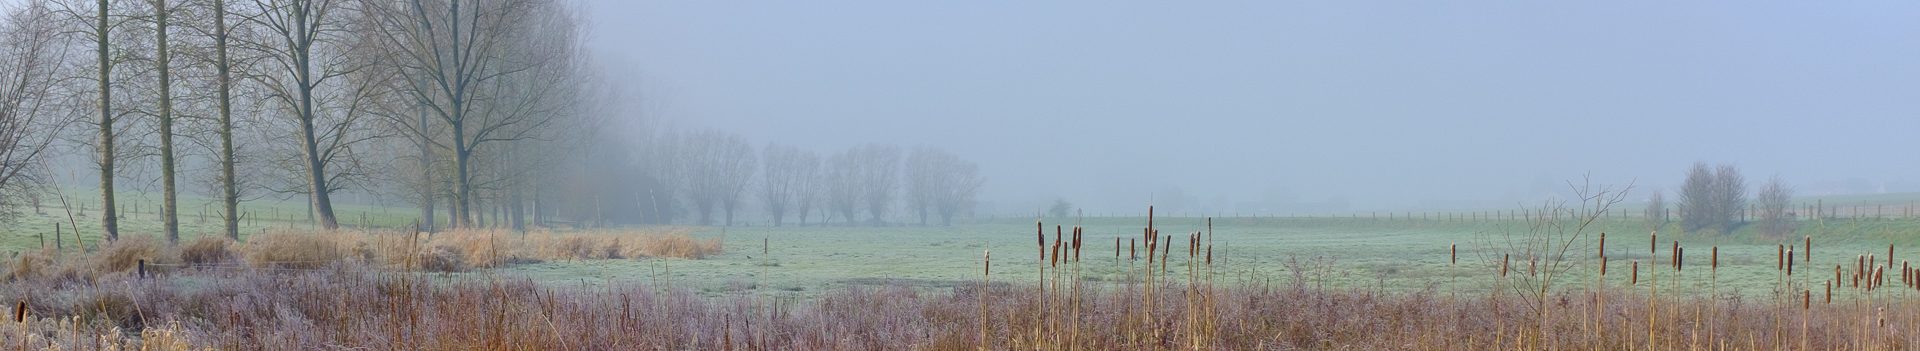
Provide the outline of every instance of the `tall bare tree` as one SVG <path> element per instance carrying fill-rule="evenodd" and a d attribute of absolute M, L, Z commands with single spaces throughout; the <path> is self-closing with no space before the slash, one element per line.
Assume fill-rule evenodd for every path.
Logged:
<path fill-rule="evenodd" d="M 863 192 L 859 174 L 858 163 L 852 150 L 847 150 L 833 155 L 828 158 L 821 172 L 821 188 L 825 207 L 823 211 L 829 219 L 823 220 L 823 224 L 831 221 L 832 215 L 839 214 L 847 224 L 854 224 Z"/>
<path fill-rule="evenodd" d="M 724 211 L 725 225 L 731 225 L 738 204 L 750 182 L 755 170 L 756 159 L 752 147 L 740 136 L 715 130 L 703 130 L 688 135 L 681 156 L 685 172 L 682 176 L 685 183 L 688 200 L 698 214 L 700 225 L 711 225 L 714 211 Z"/>
<path fill-rule="evenodd" d="M 364 7 L 374 20 L 395 64 L 402 68 L 411 93 L 446 129 L 444 138 L 436 138 L 423 130 L 414 130 L 412 134 L 438 147 L 452 150 L 456 215 L 452 220 L 456 226 L 469 226 L 476 173 L 473 157 L 489 143 L 507 143 L 528 139 L 559 115 L 548 109 L 564 107 L 572 74 L 556 74 L 555 70 L 572 69 L 576 59 L 576 29 L 562 4 L 547 0 L 407 0 L 403 1 L 366 1 Z"/>
<path fill-rule="evenodd" d="M 92 63 L 93 75 L 87 78 L 94 86 L 90 93 L 93 99 L 96 135 L 90 144 L 93 148 L 94 166 L 99 173 L 99 189 L 101 193 L 101 220 L 103 236 L 107 241 L 117 240 L 119 236 L 118 211 L 115 194 L 115 178 L 117 174 L 117 161 L 122 151 L 117 149 L 116 133 L 122 126 L 117 120 L 128 111 L 115 110 L 114 105 L 114 68 L 125 58 L 115 55 L 117 28 L 123 21 L 124 17 L 116 17 L 113 4 L 107 0 L 70 0 L 56 3 L 58 7 L 56 12 L 73 23 L 73 33 L 92 44 L 94 59 Z"/>
<path fill-rule="evenodd" d="M 801 150 L 800 161 L 794 164 L 797 168 L 792 177 L 792 198 L 796 216 L 801 226 L 806 226 L 810 214 L 821 205 L 824 189 L 821 160 L 819 155 L 811 151 Z M 822 213 L 827 212 L 821 209 Z"/>
<path fill-rule="evenodd" d="M 49 154 L 59 130 L 76 116 L 61 108 L 61 65 L 65 60 L 63 46 L 67 45 L 61 35 L 62 29 L 49 2 L 42 0 L 30 0 L 5 9 L 0 15 L 0 214 L 8 214 L 19 199 L 28 198 L 44 183 L 45 171 L 38 166 Z"/>
<path fill-rule="evenodd" d="M 177 214 L 177 202 L 176 169 L 173 140 L 174 130 L 174 115 L 170 43 L 168 39 L 170 20 L 170 16 L 174 9 L 166 0 L 148 0 L 148 4 L 152 11 L 151 21 L 154 26 L 154 70 L 157 75 L 157 83 L 158 105 L 154 113 L 159 126 L 160 151 L 163 193 L 161 213 L 164 234 L 169 243 L 179 243 L 179 226 Z"/>
<path fill-rule="evenodd" d="M 856 147 L 849 152 L 855 162 L 854 168 L 861 188 L 861 202 L 870 216 L 868 221 L 873 225 L 883 225 L 888 211 L 892 208 L 896 190 L 899 188 L 900 150 L 896 145 L 869 144 Z"/>
<path fill-rule="evenodd" d="M 808 204 L 802 204 L 803 192 L 819 163 L 818 157 L 796 147 L 768 143 L 763 153 L 764 165 L 762 173 L 761 199 L 775 226 L 781 226 L 789 209 L 798 209 L 807 208 Z M 804 223 L 806 214 L 803 210 L 800 214 L 801 223 Z"/>
<path fill-rule="evenodd" d="M 970 209 L 984 180 L 979 174 L 977 165 L 945 151 L 928 147 L 918 147 L 908 154 L 905 167 L 907 187 L 906 191 L 908 207 L 918 216 L 920 225 L 928 225 L 929 215 L 939 215 L 942 226 L 951 225 L 953 216 Z"/>
<path fill-rule="evenodd" d="M 242 48 L 253 52 L 261 58 L 264 69 L 248 76 L 266 90 L 267 97 L 276 103 L 291 127 L 284 131 L 292 135 L 297 157 L 282 160 L 284 166 L 298 171 L 305 189 L 292 188 L 281 191 L 305 193 L 318 226 L 331 230 L 339 227 L 330 194 L 345 187 L 349 179 L 364 175 L 365 166 L 353 148 L 358 144 L 376 139 L 380 136 L 367 121 L 366 105 L 375 91 L 370 88 L 371 80 L 356 81 L 347 77 L 366 64 L 353 50 L 351 0 L 252 0 L 259 12 L 246 17 L 250 25 L 259 28 L 258 34 L 241 41 Z"/>

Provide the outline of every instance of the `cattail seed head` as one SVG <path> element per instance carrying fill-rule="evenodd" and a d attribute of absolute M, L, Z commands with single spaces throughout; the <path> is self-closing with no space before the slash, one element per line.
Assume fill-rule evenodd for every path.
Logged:
<path fill-rule="evenodd" d="M 1650 232 L 1650 254 L 1657 253 L 1657 230 Z"/>
<path fill-rule="evenodd" d="M 1717 246 L 1713 246 L 1711 249 L 1710 258 L 1710 270 L 1717 271 L 1718 261 Z"/>
<path fill-rule="evenodd" d="M 1806 310 L 1810 308 L 1810 290 L 1808 290 L 1803 292 L 1803 310 Z"/>
<path fill-rule="evenodd" d="M 1605 247 L 1606 241 L 1606 233 L 1600 233 L 1598 249 L 1598 255 L 1604 258 L 1606 255 L 1606 251 Z"/>
<path fill-rule="evenodd" d="M 1811 258 L 1811 236 L 1809 235 L 1804 237 L 1804 244 L 1802 248 L 1804 252 L 1803 255 L 1804 255 L 1803 260 L 1809 263 Z"/>
<path fill-rule="evenodd" d="M 1607 273 L 1608 257 L 1604 256 L 1601 256 L 1600 272 L 1600 276 L 1604 277 Z"/>
<path fill-rule="evenodd" d="M 1832 289 L 1835 281 L 1830 280 L 1826 282 L 1825 289 L 1826 287 L 1825 296 L 1825 304 L 1832 304 Z"/>
<path fill-rule="evenodd" d="M 1205 264 L 1210 266 L 1212 262 L 1212 244 L 1208 244 L 1206 251 L 1206 257 Z"/>
<path fill-rule="evenodd" d="M 1784 245 L 1777 245 L 1777 265 L 1776 270 L 1784 270 L 1785 266 L 1785 262 L 1786 253 Z"/>
<path fill-rule="evenodd" d="M 1684 259 L 1684 247 L 1676 247 L 1674 254 L 1674 266 L 1676 271 L 1681 271 L 1683 268 L 1685 260 Z"/>
<path fill-rule="evenodd" d="M 1137 260 L 1137 239 L 1128 239 L 1128 256 L 1129 260 Z"/>
<path fill-rule="evenodd" d="M 1638 267 L 1637 260 L 1632 261 L 1630 277 L 1630 285 L 1637 285 Z"/>
<path fill-rule="evenodd" d="M 1457 244 L 1451 244 L 1451 242 L 1449 246 L 1450 256 L 1450 265 L 1457 265 Z"/>
<path fill-rule="evenodd" d="M 1789 259 L 1786 260 L 1786 267 L 1785 271 L 1788 276 L 1792 276 L 1793 274 L 1794 261 L 1791 260 L 1790 257 L 1793 256 L 1793 250 L 1789 248 L 1788 253 Z"/>

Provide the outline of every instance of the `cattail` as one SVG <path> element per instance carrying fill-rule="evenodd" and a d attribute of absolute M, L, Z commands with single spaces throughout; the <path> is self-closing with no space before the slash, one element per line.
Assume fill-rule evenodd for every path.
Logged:
<path fill-rule="evenodd" d="M 1679 258 L 1680 260 L 1679 251 L 1680 247 L 1677 240 L 1672 242 L 1672 246 L 1670 250 L 1670 254 L 1671 264 L 1677 268 L 1679 264 Z"/>
<path fill-rule="evenodd" d="M 1803 291 L 1803 310 L 1806 310 L 1810 308 L 1810 290 Z"/>
<path fill-rule="evenodd" d="M 1076 262 L 1080 261 L 1082 242 L 1082 227 L 1076 226 L 1073 236 L 1072 246 L 1074 254 L 1073 257 Z"/>
<path fill-rule="evenodd" d="M 1829 282 L 1832 284 L 1837 284 L 1842 281 L 1842 265 L 1836 265 L 1835 270 L 1835 275 L 1834 279 Z"/>
<path fill-rule="evenodd" d="M 1205 264 L 1210 266 L 1213 257 L 1212 252 L 1212 244 L 1208 244 L 1206 251 L 1206 257 Z"/>
<path fill-rule="evenodd" d="M 1894 261 L 1894 245 L 1889 243 L 1888 252 L 1888 261 L 1887 265 L 1890 267 Z"/>
<path fill-rule="evenodd" d="M 1637 285 L 1638 267 L 1637 260 L 1632 261 L 1630 279 L 1630 285 Z"/>
<path fill-rule="evenodd" d="M 1510 258 L 1510 254 L 1503 254 L 1503 259 L 1501 263 L 1500 273 L 1500 277 L 1505 278 L 1507 274 L 1509 267 Z"/>
<path fill-rule="evenodd" d="M 1835 282 L 1830 280 L 1826 282 L 1825 303 L 1830 305 L 1832 302 L 1832 289 Z"/>
<path fill-rule="evenodd" d="M 1650 254 L 1657 253 L 1657 230 L 1650 232 Z"/>
<path fill-rule="evenodd" d="M 1717 272 L 1718 261 L 1717 246 L 1713 246 L 1711 249 L 1710 258 L 1710 270 Z"/>
<path fill-rule="evenodd" d="M 1044 227 L 1042 223 L 1036 220 L 1036 226 L 1037 244 L 1040 250 L 1040 259 L 1045 261 L 1046 250 L 1046 246 L 1044 234 Z"/>
<path fill-rule="evenodd" d="M 1605 247 L 1606 241 L 1606 233 L 1602 232 L 1600 235 L 1598 249 L 1598 255 L 1603 258 L 1606 257 L 1606 251 Z"/>
<path fill-rule="evenodd" d="M 1600 275 L 1602 277 L 1606 276 L 1608 263 L 1608 257 L 1604 256 L 1601 256 Z"/>
<path fill-rule="evenodd" d="M 1777 266 L 1776 270 L 1784 270 L 1785 266 L 1785 261 L 1786 253 L 1784 245 L 1777 245 Z"/>
<path fill-rule="evenodd" d="M 1130 261 L 1137 260 L 1137 239 L 1128 239 L 1128 257 Z"/>
<path fill-rule="evenodd" d="M 1674 266 L 1676 271 L 1681 271 L 1683 268 L 1685 260 L 1684 259 L 1684 247 L 1676 247 L 1674 254 Z"/>
<path fill-rule="evenodd" d="M 1052 254 L 1050 264 L 1055 267 L 1057 267 L 1059 262 L 1061 246 L 1060 242 L 1056 241 L 1052 248 Z"/>
<path fill-rule="evenodd" d="M 1804 244 L 1802 248 L 1804 252 L 1803 254 L 1804 256 L 1803 261 L 1810 263 L 1811 255 L 1811 239 L 1810 235 L 1804 237 Z"/>
<path fill-rule="evenodd" d="M 1786 260 L 1786 274 L 1791 277 L 1793 274 L 1794 261 L 1790 259 L 1793 255 L 1793 249 L 1790 249 L 1787 251 L 1789 259 Z"/>
<path fill-rule="evenodd" d="M 1121 254 L 1120 247 L 1120 239 L 1119 237 L 1115 237 L 1115 255 L 1116 261 L 1120 256 L 1120 252 Z"/>
<path fill-rule="evenodd" d="M 1457 244 L 1450 243 L 1449 249 L 1450 253 L 1450 265 L 1457 265 Z"/>
<path fill-rule="evenodd" d="M 991 253 L 990 248 L 983 250 L 983 256 L 985 264 L 983 270 L 983 275 L 990 276 L 991 266 Z"/>

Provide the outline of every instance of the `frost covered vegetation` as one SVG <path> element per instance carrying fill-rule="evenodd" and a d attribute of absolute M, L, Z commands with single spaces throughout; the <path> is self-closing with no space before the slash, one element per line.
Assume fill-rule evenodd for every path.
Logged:
<path fill-rule="evenodd" d="M 708 293 L 693 284 L 662 279 L 570 284 L 514 273 L 519 267 L 586 262 L 667 262 L 691 269 L 701 264 L 725 264 L 733 271 L 800 270 L 853 256 L 807 252 L 806 246 L 877 254 L 897 245 L 846 240 L 774 245 L 773 238 L 733 232 L 727 239 L 680 229 L 635 233 L 458 233 L 434 235 L 270 233 L 236 245 L 210 239 L 190 242 L 176 252 L 151 241 L 125 239 L 94 252 L 41 260 L 37 273 L 21 267 L 32 255 L 20 255 L 0 296 L 18 304 L 20 323 L 0 323 L 0 338 L 13 348 L 104 349 L 146 347 L 153 349 L 712 349 L 1411 349 L 1899 349 L 1911 347 L 1920 319 L 1915 270 L 1894 258 L 1908 253 L 1873 234 L 1836 234 L 1817 242 L 1808 236 L 1784 243 L 1694 235 L 1599 235 L 1599 229 L 1639 226 L 1636 220 L 1601 221 L 1596 215 L 1480 223 L 1395 223 L 1359 219 L 1267 220 L 1320 232 L 1419 226 L 1444 241 L 1418 240 L 1419 249 L 1334 243 L 1369 257 L 1341 260 L 1295 256 L 1276 263 L 1244 234 L 1248 219 L 1217 220 L 1234 230 L 1217 232 L 1208 219 L 1158 218 L 1130 233 L 1042 223 L 988 225 L 994 246 L 937 245 L 907 253 L 924 257 L 948 251 L 968 272 L 946 284 L 841 284 L 808 294 Z M 1526 254 L 1536 228 L 1585 223 L 1596 232 L 1571 238 L 1557 273 L 1547 254 Z M 1397 260 L 1427 279 L 1370 277 L 1372 259 Z M 717 250 L 727 240 L 726 252 L 651 249 L 693 242 Z M 140 279 L 137 266 L 120 257 L 149 257 L 150 278 Z M 433 268 L 435 260 L 460 261 L 464 269 Z M 1312 251 L 1313 236 L 1288 239 Z M 1102 228 L 1134 219 L 1093 220 Z M 1492 235 L 1501 226 L 1527 232 Z"/>

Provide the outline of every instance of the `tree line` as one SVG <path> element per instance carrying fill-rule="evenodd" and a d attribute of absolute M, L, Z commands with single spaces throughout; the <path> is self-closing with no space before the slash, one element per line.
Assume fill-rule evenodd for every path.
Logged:
<path fill-rule="evenodd" d="M 0 12 L 0 215 L 49 193 L 59 157 L 83 158 L 98 177 L 100 226 L 109 241 L 121 235 L 115 192 L 132 184 L 158 184 L 164 237 L 179 240 L 178 196 L 191 186 L 219 203 L 222 235 L 238 239 L 243 201 L 272 197 L 304 200 L 315 226 L 336 230 L 335 197 L 346 191 L 401 199 L 419 207 L 420 229 L 672 223 L 679 219 L 731 225 L 750 201 L 778 225 L 786 220 L 880 224 L 902 207 L 927 224 L 930 217 L 946 223 L 969 210 L 981 181 L 976 165 L 938 149 L 867 145 L 825 155 L 777 144 L 756 148 L 736 135 L 713 130 L 682 132 L 650 127 L 641 136 L 618 133 L 624 111 L 607 108 L 612 82 L 602 81 L 582 48 L 582 9 L 565 0 L 23 0 Z"/>

